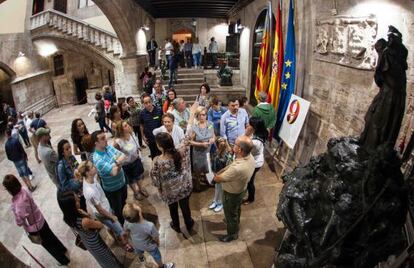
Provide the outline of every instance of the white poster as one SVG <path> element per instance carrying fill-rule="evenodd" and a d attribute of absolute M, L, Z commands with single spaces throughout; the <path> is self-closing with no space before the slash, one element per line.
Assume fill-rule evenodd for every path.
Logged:
<path fill-rule="evenodd" d="M 303 99 L 293 94 L 292 93 L 283 121 L 281 128 L 279 132 L 279 137 L 287 144 L 289 148 L 293 149 L 301 130 L 307 114 L 308 110 L 309 110 L 310 102 Z"/>

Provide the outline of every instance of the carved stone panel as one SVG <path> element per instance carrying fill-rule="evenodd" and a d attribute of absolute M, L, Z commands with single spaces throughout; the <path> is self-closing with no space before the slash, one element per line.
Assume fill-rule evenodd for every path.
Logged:
<path fill-rule="evenodd" d="M 378 28 L 377 21 L 375 16 L 361 17 L 338 16 L 322 20 L 316 21 L 316 32 L 314 44 L 314 55 L 317 60 L 324 61 L 359 69 L 371 70 L 375 68 L 377 54 L 375 53 L 374 46 Z"/>

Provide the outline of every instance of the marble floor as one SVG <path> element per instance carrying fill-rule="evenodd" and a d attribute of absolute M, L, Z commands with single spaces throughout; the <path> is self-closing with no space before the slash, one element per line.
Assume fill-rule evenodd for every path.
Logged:
<path fill-rule="evenodd" d="M 256 201 L 252 204 L 242 207 L 241 226 L 239 239 L 230 243 L 221 243 L 217 238 L 226 232 L 223 212 L 215 213 L 207 208 L 214 194 L 214 187 L 207 187 L 200 193 L 191 194 L 190 203 L 193 217 L 196 222 L 194 229 L 195 233 L 190 236 L 185 230 L 183 234 L 178 234 L 169 227 L 170 218 L 168 208 L 160 199 L 155 188 L 151 184 L 148 174 L 151 162 L 148 156 L 149 152 L 147 148 L 143 152 L 143 160 L 146 171 L 144 183 L 151 197 L 139 203 L 143 208 L 144 216 L 149 220 L 155 222 L 160 231 L 161 251 L 164 262 L 174 261 L 177 267 L 235 267 L 239 268 L 260 267 L 272 267 L 275 249 L 280 244 L 284 231 L 283 225 L 275 216 L 278 199 L 282 184 L 270 170 L 266 164 L 256 175 Z M 34 182 L 39 188 L 32 195 L 43 213 L 51 228 L 69 250 L 71 261 L 69 267 L 99 267 L 90 254 L 75 246 L 73 233 L 63 221 L 61 212 L 56 201 L 55 187 L 49 179 L 43 165 L 36 163 L 33 148 L 27 149 L 29 164 L 35 175 Z M 25 263 L 33 267 L 39 267 L 22 247 L 26 247 L 45 267 L 57 267 L 57 263 L 43 247 L 31 243 L 22 228 L 16 226 L 10 207 L 10 195 L 0 186 L 0 241 L 16 256 Z M 83 118 L 90 132 L 99 128 L 93 119 L 86 117 L 91 107 L 87 105 L 79 106 L 66 106 L 55 109 L 46 114 L 44 118 L 52 130 L 52 143 L 55 149 L 59 140 L 64 139 L 70 140 L 70 128 L 73 118 Z M 147 255 L 147 263 L 143 265 L 139 264 L 134 254 L 124 252 L 107 233 L 105 229 L 100 232 L 125 267 L 157 267 L 151 257 Z M 4 141 L 0 139 L 1 143 L 0 158 L 0 178 L 9 173 L 17 174 L 14 165 L 4 157 Z M 132 193 L 129 192 L 128 201 L 133 202 Z M 182 222 L 182 229 L 185 229 Z"/>

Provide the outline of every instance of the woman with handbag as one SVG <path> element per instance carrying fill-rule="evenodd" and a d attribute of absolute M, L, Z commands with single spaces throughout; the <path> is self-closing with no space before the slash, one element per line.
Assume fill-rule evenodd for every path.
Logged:
<path fill-rule="evenodd" d="M 70 192 L 58 192 L 58 204 L 63 213 L 63 219 L 67 225 L 72 228 L 73 231 L 78 234 L 76 245 L 80 247 L 84 246 L 92 255 L 101 267 L 110 268 L 122 267 L 122 266 L 113 253 L 108 247 L 100 236 L 99 231 L 104 225 L 100 222 L 91 218 L 88 213 L 80 208 L 79 197 L 74 192 L 68 191 Z M 79 242 L 79 236 L 81 241 L 82 243 Z"/>
<path fill-rule="evenodd" d="M 140 148 L 137 138 L 133 134 L 132 130 L 129 124 L 125 121 L 121 121 L 116 123 L 115 128 L 114 142 L 113 146 L 120 151 L 125 154 L 126 158 L 122 167 L 124 171 L 127 182 L 134 193 L 134 198 L 138 200 L 142 200 L 146 197 L 148 197 L 147 191 L 143 188 L 142 184 L 144 169 L 141 161 Z"/>
<path fill-rule="evenodd" d="M 16 223 L 19 226 L 23 226 L 29 237 L 29 238 L 33 243 L 40 244 L 58 261 L 60 265 L 66 265 L 70 262 L 69 258 L 65 255 L 67 251 L 66 247 L 61 242 L 50 229 L 48 224 L 31 196 L 27 191 L 23 189 L 19 181 L 14 175 L 8 174 L 3 178 L 3 185 L 8 192 L 12 195 L 12 210 L 14 214 Z"/>

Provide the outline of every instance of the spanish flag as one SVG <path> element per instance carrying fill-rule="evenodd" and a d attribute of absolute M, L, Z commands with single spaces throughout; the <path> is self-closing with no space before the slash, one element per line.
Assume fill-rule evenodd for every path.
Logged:
<path fill-rule="evenodd" d="M 281 0 L 280 0 L 278 4 L 276 15 L 276 25 L 274 43 L 272 68 L 271 79 L 269 88 L 268 93 L 268 98 L 267 102 L 271 104 L 277 112 L 278 108 L 280 91 L 281 78 L 283 67 L 283 56 L 284 58 L 283 49 L 283 42 L 282 25 L 281 4 Z"/>
<path fill-rule="evenodd" d="M 270 80 L 270 50 L 271 34 L 272 12 L 271 2 L 269 0 L 268 4 L 267 15 L 265 21 L 265 23 L 262 40 L 259 57 L 256 75 L 256 79 L 255 96 L 258 101 L 259 98 L 259 93 L 262 91 L 267 92 Z"/>

